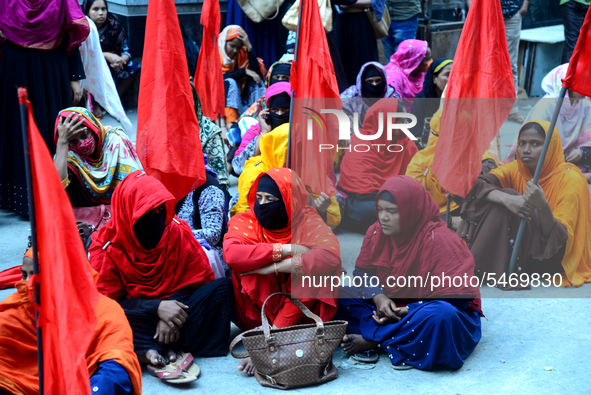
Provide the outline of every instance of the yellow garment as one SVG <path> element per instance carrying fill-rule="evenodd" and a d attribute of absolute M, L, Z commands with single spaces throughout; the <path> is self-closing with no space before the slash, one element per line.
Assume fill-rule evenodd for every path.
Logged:
<path fill-rule="evenodd" d="M 331 199 L 331 204 L 327 210 L 327 225 L 333 227 L 339 225 L 341 221 L 341 215 L 340 208 L 337 201 L 334 195 Z M 306 189 L 313 199 L 317 199 L 320 195 L 313 192 L 311 190 L 307 185 Z"/>
<path fill-rule="evenodd" d="M 568 232 L 568 239 L 562 265 L 568 280 L 563 277 L 562 286 L 574 285 L 579 286 L 586 282 L 591 282 L 591 196 L 586 179 L 576 165 L 565 162 L 560 134 L 555 127 L 538 184 L 542 187 L 555 219 L 565 226 Z M 532 174 L 522 163 L 517 152 L 517 159 L 490 172 L 499 179 L 502 188 L 511 188 L 523 195 L 527 182 L 533 178 Z M 547 133 L 550 125 L 548 121 L 532 121 L 541 125 Z"/>
<path fill-rule="evenodd" d="M 287 150 L 289 131 L 289 124 L 285 123 L 272 131 L 260 137 L 259 146 L 261 154 L 250 158 L 245 164 L 244 169 L 239 178 L 238 185 L 239 198 L 238 201 L 231 210 L 231 217 L 238 213 L 246 212 L 249 208 L 247 200 L 248 193 L 256 178 L 259 174 L 277 167 L 285 167 L 286 163 Z"/>
<path fill-rule="evenodd" d="M 433 116 L 430 122 L 430 127 L 432 132 L 426 148 L 420 151 L 414 155 L 409 164 L 406 171 L 406 175 L 414 178 L 422 184 L 424 188 L 428 191 L 439 206 L 441 215 L 446 214 L 447 208 L 447 201 L 446 192 L 442 187 L 439 181 L 433 172 L 432 167 L 436 145 L 440 132 L 440 124 L 442 111 L 440 108 Z M 483 156 L 482 160 L 491 159 L 498 165 L 497 159 L 487 150 Z M 450 212 L 460 208 L 452 198 L 450 206 Z"/>

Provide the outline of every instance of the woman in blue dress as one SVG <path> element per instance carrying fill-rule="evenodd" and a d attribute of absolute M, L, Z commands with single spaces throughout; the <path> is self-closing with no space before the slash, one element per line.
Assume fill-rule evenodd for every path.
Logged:
<path fill-rule="evenodd" d="M 349 322 L 348 332 L 341 345 L 346 353 L 361 361 L 374 362 L 378 359 L 377 349 L 384 350 L 396 369 L 415 368 L 428 371 L 436 366 L 454 370 L 461 368 L 466 358 L 473 352 L 481 337 L 481 313 L 478 281 L 474 277 L 474 260 L 468 248 L 452 230 L 439 218 L 439 208 L 431 196 L 417 180 L 407 176 L 396 176 L 386 181 L 379 192 L 376 204 L 377 222 L 368 229 L 355 268 L 353 286 L 339 288 L 338 317 Z"/>

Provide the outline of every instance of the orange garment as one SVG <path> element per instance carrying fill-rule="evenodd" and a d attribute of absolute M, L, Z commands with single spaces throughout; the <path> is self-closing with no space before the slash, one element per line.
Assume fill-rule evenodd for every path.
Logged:
<path fill-rule="evenodd" d="M 226 73 L 235 71 L 241 68 L 248 68 L 249 64 L 247 51 L 245 46 L 242 46 L 238 54 L 235 59 L 229 60 L 225 50 L 225 44 L 226 42 L 239 37 L 240 26 L 236 25 L 229 25 L 220 34 L 218 41 L 221 62 L 222 64 L 222 72 Z M 259 64 L 260 70 L 263 76 L 266 75 L 266 69 L 263 60 L 257 57 Z"/>
<path fill-rule="evenodd" d="M 586 179 L 577 166 L 565 161 L 559 132 L 555 127 L 538 184 L 542 187 L 555 219 L 565 226 L 568 232 L 568 240 L 562 263 L 568 281 L 563 277 L 562 286 L 572 285 L 579 286 L 586 282 L 591 282 L 591 197 Z M 491 171 L 500 181 L 502 188 L 511 188 L 523 195 L 527 182 L 533 179 L 533 174 L 523 165 L 517 152 L 517 158 L 511 162 Z M 541 125 L 547 133 L 550 125 L 548 121 L 531 121 Z"/>
<path fill-rule="evenodd" d="M 30 395 L 39 393 L 35 317 L 35 311 L 28 298 L 26 281 L 22 281 L 16 284 L 17 291 L 0 303 L 0 389 L 16 395 Z M 140 395 L 142 391 L 141 370 L 137 357 L 134 352 L 132 332 L 122 308 L 114 301 L 101 295 L 94 309 L 94 313 L 97 321 L 93 336 L 85 357 L 89 375 L 92 376 L 97 369 L 99 363 L 109 360 L 117 362 L 128 372 L 134 389 L 134 393 Z M 67 344 L 62 345 L 67 349 Z"/>
<path fill-rule="evenodd" d="M 420 151 L 413 156 L 406 170 L 406 175 L 414 178 L 422 184 L 423 186 L 431 195 L 440 208 L 440 215 L 446 214 L 447 208 L 447 201 L 446 192 L 443 188 L 432 170 L 433 166 L 433 161 L 436 145 L 440 135 L 440 126 L 442 110 L 438 110 L 433 116 L 430 122 L 430 127 L 432 132 L 426 148 Z M 498 164 L 497 159 L 487 150 L 481 160 L 492 159 Z M 450 212 L 459 208 L 458 204 L 452 198 L 450 206 Z"/>
<path fill-rule="evenodd" d="M 228 123 L 232 123 L 237 122 L 238 118 L 238 110 L 234 108 L 230 107 L 225 107 L 225 122 Z"/>

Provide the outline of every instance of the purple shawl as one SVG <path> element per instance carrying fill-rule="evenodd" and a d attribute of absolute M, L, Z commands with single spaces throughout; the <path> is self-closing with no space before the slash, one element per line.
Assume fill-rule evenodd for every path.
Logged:
<path fill-rule="evenodd" d="M 18 0 L 0 0 L 0 29 L 8 40 L 17 45 L 28 48 L 46 50 L 50 50 L 59 46 L 65 33 L 69 35 L 68 51 L 82 43 L 90 33 L 88 22 L 77 0 L 38 0 L 34 1 Z"/>
<path fill-rule="evenodd" d="M 402 42 L 395 53 L 391 56 L 390 61 L 385 67 L 387 73 L 388 83 L 394 90 L 400 94 L 406 106 L 409 101 L 412 105 L 412 99 L 422 90 L 426 72 L 421 72 L 415 77 L 410 75 L 420 64 L 427 53 L 428 43 L 425 41 L 413 39 L 409 39 Z"/>

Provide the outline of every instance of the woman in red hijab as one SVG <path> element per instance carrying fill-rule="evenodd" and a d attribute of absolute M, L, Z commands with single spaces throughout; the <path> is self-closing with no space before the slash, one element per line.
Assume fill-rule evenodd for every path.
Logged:
<path fill-rule="evenodd" d="M 400 129 L 395 129 L 392 133 L 392 140 L 388 140 L 387 129 L 387 113 L 397 112 L 399 105 L 399 99 L 382 99 L 368 109 L 363 124 L 363 129 L 359 130 L 360 134 L 365 136 L 376 135 L 382 122 L 382 134 L 374 140 L 363 140 L 355 134 L 351 135 L 350 151 L 346 151 L 341 166 L 341 174 L 337 187 L 346 197 L 345 206 L 342 218 L 342 226 L 352 231 L 364 233 L 376 220 L 375 211 L 375 201 L 380 187 L 391 177 L 405 174 L 406 169 L 412 158 L 418 151 L 416 145 Z M 393 120 L 397 123 L 402 123 L 401 119 Z"/>
<path fill-rule="evenodd" d="M 327 287 L 314 287 L 309 280 L 318 276 L 339 276 L 341 268 L 340 249 L 337 238 L 313 208 L 306 205 L 308 194 L 302 181 L 296 173 L 287 168 L 273 168 L 257 177 L 248 194 L 249 210 L 234 216 L 229 223 L 224 243 L 224 255 L 227 263 L 233 270 L 232 278 L 236 303 L 234 321 L 241 330 L 249 330 L 261 325 L 261 308 L 267 297 L 276 292 L 284 292 L 292 294 L 298 298 L 314 313 L 324 321 L 330 321 L 336 312 L 338 290 Z M 266 312 L 270 322 L 276 328 L 282 328 L 305 322 L 306 317 L 288 298 L 276 296 L 268 301 Z M 238 368 L 248 374 L 254 374 L 254 368 L 247 357 Z"/>
<path fill-rule="evenodd" d="M 97 233 L 93 234 L 93 243 L 89 251 L 91 265 L 98 272 L 97 289 L 103 294 L 120 302 L 133 330 L 135 351 L 141 360 L 156 366 L 175 361 L 178 351 L 188 352 L 196 356 L 222 356 L 227 354 L 233 303 L 231 283 L 228 278 L 215 279 L 207 258 L 186 222 L 178 220 L 174 213 L 175 199 L 160 181 L 140 171 L 135 171 L 125 178 L 116 188 L 112 198 L 113 218 Z"/>
<path fill-rule="evenodd" d="M 386 352 L 395 368 L 402 369 L 414 367 L 425 371 L 437 366 L 450 369 L 459 369 L 481 339 L 481 315 L 478 282 L 473 287 L 474 261 L 468 248 L 452 230 L 439 218 L 439 207 L 419 182 L 409 176 L 396 176 L 385 182 L 378 194 L 375 208 L 378 221 L 368 229 L 355 268 L 354 277 L 361 277 L 352 283 L 361 286 L 341 287 L 338 316 L 349 322 L 348 332 L 341 345 L 345 352 L 362 361 L 376 361 L 378 356 L 374 348 L 378 347 Z M 362 282 L 365 275 L 370 276 Z"/>

